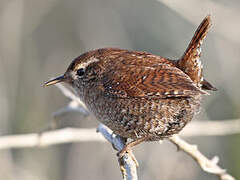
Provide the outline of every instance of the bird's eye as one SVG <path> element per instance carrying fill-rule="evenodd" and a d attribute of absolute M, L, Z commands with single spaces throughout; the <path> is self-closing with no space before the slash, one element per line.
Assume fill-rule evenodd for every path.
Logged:
<path fill-rule="evenodd" d="M 85 69 L 81 68 L 77 70 L 77 75 L 79 76 L 83 76 L 85 71 L 83 70 Z"/>

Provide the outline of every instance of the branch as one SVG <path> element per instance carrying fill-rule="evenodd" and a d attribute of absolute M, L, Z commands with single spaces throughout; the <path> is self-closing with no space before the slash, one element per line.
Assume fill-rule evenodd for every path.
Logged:
<path fill-rule="evenodd" d="M 103 137 L 98 135 L 95 129 L 86 129 L 68 128 L 57 130 L 54 131 L 44 132 L 41 134 L 30 134 L 14 135 L 4 136 L 0 137 L 0 149 L 18 148 L 37 147 L 44 147 L 59 144 L 75 142 L 87 142 L 94 141 L 107 142 Z M 217 165 L 218 158 L 214 158 L 211 160 L 207 159 L 202 153 L 198 151 L 197 146 L 188 144 L 177 136 L 174 136 L 168 139 L 177 146 L 177 147 L 185 152 L 198 162 L 198 163 L 203 170 L 209 173 L 215 174 L 219 176 L 221 180 L 234 180 L 234 178 L 228 174 L 227 174 L 225 170 L 221 168 Z M 117 136 L 113 136 L 111 130 L 107 129 L 101 124 L 97 130 L 110 142 L 116 147 L 118 151 L 121 150 L 124 145 L 123 141 Z M 133 162 L 133 159 L 128 156 L 124 156 L 124 170 L 122 169 L 123 176 L 126 180 L 127 177 L 132 177 L 132 179 L 137 179 L 136 170 L 136 166 Z M 206 126 L 202 129 L 213 129 L 212 127 Z M 184 135 L 191 136 L 191 135 L 187 130 Z M 235 122 L 233 124 L 239 123 L 239 120 L 234 120 Z M 221 135 L 223 135 L 227 131 L 222 131 Z M 199 125 L 203 126 L 203 123 Z M 220 134 L 219 130 L 218 135 Z"/>
<path fill-rule="evenodd" d="M 18 148 L 37 147 L 44 147 L 59 144 L 76 142 L 80 142 L 101 141 L 105 141 L 103 137 L 99 136 L 96 132 L 96 129 L 84 129 L 68 128 L 64 128 L 66 129 L 62 129 L 53 131 L 49 131 L 40 133 L 26 134 L 15 135 L 3 136 L 0 137 L 0 149 Z"/>
<path fill-rule="evenodd" d="M 137 180 L 137 163 L 135 157 L 133 157 L 133 154 L 127 153 L 122 157 L 124 158 L 120 159 L 119 160 L 120 170 L 121 170 L 123 177 L 124 180 Z M 105 126 L 101 124 L 100 124 L 98 128 L 97 129 L 106 139 L 109 143 L 110 142 L 113 146 L 118 152 L 122 150 L 125 145 L 124 139 L 119 136 L 114 135 L 110 129 Z"/>
<path fill-rule="evenodd" d="M 230 120 L 212 121 L 196 121 L 186 126 L 181 135 L 186 136 L 191 136 L 189 137 L 196 136 L 224 136 L 228 135 L 239 134 L 240 132 L 240 119 L 234 119 Z"/>
<path fill-rule="evenodd" d="M 39 134 L 40 133 L 24 134 L 14 135 L 0 136 L 0 149 L 20 148 L 31 147 L 41 147 L 59 144 L 75 142 L 103 141 L 105 140 L 96 133 L 96 128 L 83 129 L 85 128 L 65 128 L 63 129 L 43 132 Z M 235 134 L 240 133 L 240 126 L 239 128 L 240 120 L 238 119 L 235 120 L 220 121 L 210 122 L 194 122 L 189 125 L 188 124 L 188 128 L 184 129 L 181 135 L 186 137 L 201 136 L 222 136 Z"/>
<path fill-rule="evenodd" d="M 103 125 L 99 125 L 97 131 L 101 133 L 104 136 L 100 136 L 96 133 L 96 129 L 81 129 L 67 128 L 48 132 L 44 132 L 40 134 L 13 135 L 0 137 L 0 149 L 16 148 L 39 147 L 44 147 L 59 144 L 77 142 L 84 142 L 97 141 L 104 142 L 108 141 L 119 151 L 124 147 L 125 143 L 122 138 L 113 134 L 111 130 L 107 128 Z M 120 166 L 124 180 L 137 180 L 136 164 L 130 155 L 126 154 L 119 162 L 121 162 Z"/>
<path fill-rule="evenodd" d="M 102 125 L 98 126 L 98 130 L 104 137 L 100 136 L 96 133 L 96 129 L 87 129 L 67 128 L 53 131 L 45 132 L 38 134 L 37 133 L 33 134 L 12 135 L 0 137 L 0 149 L 20 148 L 35 147 L 44 147 L 59 144 L 77 142 L 88 142 L 93 141 L 102 142 L 106 142 L 106 139 L 114 145 L 118 151 L 121 150 L 124 145 L 124 143 L 119 137 L 112 134 L 112 131 L 106 128 Z M 174 144 L 179 148 L 196 160 L 202 169 L 207 172 L 218 175 L 222 180 L 234 180 L 234 178 L 228 174 L 227 174 L 225 170 L 221 168 L 217 165 L 218 158 L 216 157 L 211 160 L 208 159 L 198 150 L 196 145 L 191 145 L 181 139 L 177 136 L 174 136 L 167 139 Z M 133 165 L 133 159 L 128 156 L 124 158 L 124 165 L 127 173 L 123 173 L 123 175 L 127 175 L 127 177 L 132 177 L 136 179 L 137 178 L 136 173 L 136 164 Z M 191 133 L 186 133 L 188 137 Z"/>
<path fill-rule="evenodd" d="M 183 151 L 194 159 L 200 166 L 203 170 L 204 171 L 213 174 L 217 175 L 222 180 L 235 180 L 235 178 L 228 174 L 227 173 L 225 169 L 223 169 L 217 165 L 219 159 L 216 155 L 211 161 L 198 150 L 197 145 L 193 145 L 189 144 L 180 138 L 177 134 L 167 139 L 178 147 L 178 149 L 184 150 Z"/>

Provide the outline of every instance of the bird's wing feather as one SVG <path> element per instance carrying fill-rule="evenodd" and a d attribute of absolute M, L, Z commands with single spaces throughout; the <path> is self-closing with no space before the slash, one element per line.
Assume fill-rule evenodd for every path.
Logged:
<path fill-rule="evenodd" d="M 104 94 L 110 96 L 124 98 L 128 98 L 132 97 L 137 98 L 149 97 L 156 98 L 182 97 L 187 97 L 192 96 L 198 94 L 205 94 L 205 92 L 201 90 L 193 84 L 192 80 L 183 72 L 179 69 L 175 67 L 171 66 L 167 64 L 160 64 L 156 66 L 147 66 L 127 65 L 114 67 L 114 66 L 104 73 L 101 78 L 101 90 L 104 91 Z"/>

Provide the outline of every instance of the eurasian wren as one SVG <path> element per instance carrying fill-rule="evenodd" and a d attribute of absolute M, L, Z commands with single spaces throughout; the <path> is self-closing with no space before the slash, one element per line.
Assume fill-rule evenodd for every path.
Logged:
<path fill-rule="evenodd" d="M 201 96 L 207 94 L 206 90 L 217 90 L 212 85 L 203 78 L 202 68 L 202 64 L 200 60 L 202 40 L 205 38 L 210 26 L 210 16 L 207 16 L 198 27 L 187 49 L 181 58 L 177 60 L 172 60 L 145 52 L 133 51 L 111 48 L 99 49 L 85 53 L 73 60 L 64 75 L 49 81 L 44 84 L 47 86 L 61 82 L 65 82 L 74 88 L 80 99 L 85 103 L 87 107 L 96 117 L 99 121 L 109 127 L 114 133 L 126 138 L 130 138 L 133 140 L 124 149 L 121 153 L 121 156 L 132 147 L 144 141 L 156 141 L 177 133 L 190 121 L 198 110 L 200 105 Z"/>

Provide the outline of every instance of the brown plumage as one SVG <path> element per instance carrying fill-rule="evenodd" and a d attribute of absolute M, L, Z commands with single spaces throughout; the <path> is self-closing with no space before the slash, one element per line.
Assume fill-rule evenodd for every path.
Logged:
<path fill-rule="evenodd" d="M 208 93 L 204 90 L 216 90 L 212 85 L 203 78 L 202 67 L 200 59 L 202 42 L 205 37 L 210 26 L 210 16 L 207 16 L 202 22 L 198 28 L 184 55 L 178 60 L 172 60 L 145 52 L 122 50 L 123 49 L 109 48 L 99 49 L 85 53 L 73 60 L 64 75 L 50 81 L 45 84 L 49 85 L 61 82 L 66 82 L 75 89 L 77 94 L 99 121 L 109 127 L 113 132 L 126 138 L 130 138 L 134 140 L 127 145 L 121 152 L 120 157 L 133 146 L 144 141 L 149 141 L 158 140 L 170 136 L 179 132 L 193 117 L 198 110 L 200 105 L 201 96 Z"/>

